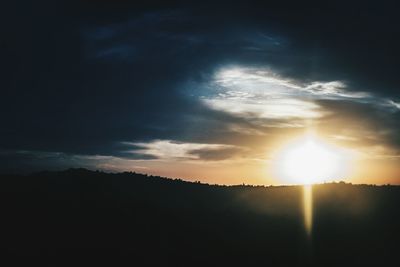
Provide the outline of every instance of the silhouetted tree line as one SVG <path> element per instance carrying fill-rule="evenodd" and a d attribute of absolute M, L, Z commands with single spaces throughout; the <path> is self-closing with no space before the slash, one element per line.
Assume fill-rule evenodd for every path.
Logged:
<path fill-rule="evenodd" d="M 4 175 L 0 177 L 1 214 L 2 218 L 1 244 L 11 262 L 5 266 L 31 265 L 36 261 L 46 266 L 251 266 L 387 266 L 390 261 L 398 262 L 397 253 L 398 249 L 400 217 L 400 188 L 395 186 L 353 185 L 339 182 L 313 186 L 314 208 L 314 221 L 311 238 L 304 230 L 302 211 L 302 188 L 298 186 L 275 186 L 271 187 L 244 185 L 234 186 L 218 186 L 129 172 L 112 174 L 82 169 L 72 169 L 59 172 L 42 172 L 26 176 Z"/>

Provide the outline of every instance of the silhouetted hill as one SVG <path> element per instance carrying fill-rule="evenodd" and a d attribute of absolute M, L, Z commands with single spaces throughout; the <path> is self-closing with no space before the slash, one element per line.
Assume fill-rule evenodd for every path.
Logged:
<path fill-rule="evenodd" d="M 0 181 L 3 225 L 1 236 L 1 246 L 7 249 L 14 265 L 31 264 L 37 261 L 49 266 L 310 266 L 389 266 L 399 261 L 397 255 L 399 243 L 400 209 L 400 188 L 396 186 L 351 185 L 342 183 L 318 185 L 313 187 L 314 203 L 314 222 L 312 236 L 308 237 L 304 229 L 302 213 L 302 186 L 265 187 L 241 186 L 220 186 L 189 182 L 133 173 L 110 174 L 82 169 L 71 169 L 59 172 L 42 172 L 26 176 L 2 175 Z"/>

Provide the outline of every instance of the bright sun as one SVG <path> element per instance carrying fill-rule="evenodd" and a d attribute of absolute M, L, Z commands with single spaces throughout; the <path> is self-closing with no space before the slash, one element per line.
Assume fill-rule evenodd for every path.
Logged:
<path fill-rule="evenodd" d="M 310 135 L 294 141 L 285 146 L 278 155 L 276 165 L 276 171 L 278 176 L 282 179 L 291 183 L 300 184 L 310 184 L 340 179 L 344 179 L 349 173 L 349 160 L 348 153 L 342 149 L 324 142 L 313 135 Z"/>

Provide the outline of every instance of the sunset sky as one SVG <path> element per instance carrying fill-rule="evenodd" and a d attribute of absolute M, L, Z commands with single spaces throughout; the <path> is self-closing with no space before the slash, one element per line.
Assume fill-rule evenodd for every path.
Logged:
<path fill-rule="evenodd" d="M 323 2 L 279 5 L 222 2 L 210 4 L 151 2 L 146 5 L 131 4 L 127 1 L 38 1 L 11 1 L 1 12 L 1 33 L 0 162 L 0 171 L 26 173 L 42 170 L 57 170 L 72 167 L 82 167 L 107 171 L 131 171 L 219 184 L 286 184 L 295 182 L 284 178 L 277 169 L 283 152 L 310 133 L 336 153 L 342 170 L 326 180 L 344 180 L 355 183 L 400 184 L 400 65 L 400 32 L 398 10 L 387 5 L 343 4 L 336 2 L 330 6 Z"/>

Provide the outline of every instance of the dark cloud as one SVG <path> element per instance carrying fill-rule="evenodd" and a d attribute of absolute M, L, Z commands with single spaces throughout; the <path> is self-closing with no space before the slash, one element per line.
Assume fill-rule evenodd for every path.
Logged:
<path fill-rule="evenodd" d="M 355 103 L 351 101 L 337 101 L 323 100 L 318 102 L 329 114 L 319 121 L 320 130 L 333 134 L 348 136 L 355 138 L 352 143 L 356 142 L 360 145 L 375 146 L 381 146 L 385 145 L 395 150 L 400 151 L 400 140 L 399 136 L 400 128 L 400 111 L 388 111 L 385 106 L 380 106 L 381 103 Z"/>
<path fill-rule="evenodd" d="M 237 156 L 242 150 L 243 149 L 237 148 L 228 148 L 214 149 L 206 148 L 204 149 L 200 149 L 190 150 L 188 154 L 196 156 L 200 159 L 203 160 L 207 161 L 212 160 L 210 161 L 220 160 L 224 160 L 233 158 Z"/>

